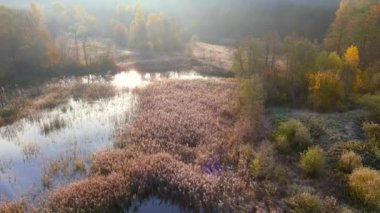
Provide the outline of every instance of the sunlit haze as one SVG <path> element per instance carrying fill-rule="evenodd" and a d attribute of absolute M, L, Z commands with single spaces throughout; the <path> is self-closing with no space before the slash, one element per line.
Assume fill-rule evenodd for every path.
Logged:
<path fill-rule="evenodd" d="M 380 0 L 83 0 L 0 0 L 0 213 L 71 213 L 76 212 L 171 213 L 263 212 L 334 213 L 380 212 Z"/>

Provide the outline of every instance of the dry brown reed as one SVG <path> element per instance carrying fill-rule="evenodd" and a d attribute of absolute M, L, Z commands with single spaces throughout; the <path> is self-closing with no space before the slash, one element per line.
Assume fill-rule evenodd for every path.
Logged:
<path fill-rule="evenodd" d="M 120 149 L 104 150 L 93 155 L 90 176 L 86 179 L 59 189 L 50 196 L 51 209 L 61 212 L 86 212 L 97 211 L 118 204 L 128 203 L 134 200 L 154 195 L 171 200 L 192 209 L 230 209 L 253 197 L 244 176 L 240 175 L 235 167 L 224 163 L 226 156 L 232 153 L 240 155 L 241 147 L 235 144 L 244 142 L 236 139 L 238 134 L 242 134 L 245 129 L 238 131 L 246 122 L 239 122 L 239 106 L 236 95 L 238 87 L 234 80 L 198 80 L 196 81 L 170 81 L 158 82 L 138 91 L 139 97 L 139 107 L 138 116 L 133 122 L 131 127 L 126 129 L 125 134 L 120 137 L 117 144 Z M 256 113 L 262 113 L 260 105 Z"/>

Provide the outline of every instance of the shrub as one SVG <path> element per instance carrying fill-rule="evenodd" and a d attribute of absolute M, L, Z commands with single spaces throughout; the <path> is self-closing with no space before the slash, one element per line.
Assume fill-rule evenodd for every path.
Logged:
<path fill-rule="evenodd" d="M 330 158 L 339 163 L 340 157 L 343 153 L 352 151 L 359 155 L 362 159 L 362 162 L 364 166 L 368 166 L 375 169 L 380 169 L 380 156 L 379 149 L 373 146 L 372 144 L 368 143 L 364 143 L 360 141 L 348 141 L 350 142 L 337 143 L 330 147 L 328 155 L 329 157 Z"/>
<path fill-rule="evenodd" d="M 80 172 L 81 173 L 85 173 L 86 169 L 86 166 L 83 160 L 79 158 L 75 158 L 77 159 L 74 159 L 73 164 L 73 169 L 74 173 Z"/>
<path fill-rule="evenodd" d="M 288 174 L 286 169 L 281 166 L 277 166 L 273 169 L 273 173 L 271 174 L 271 178 L 275 181 L 281 184 L 286 184 L 289 180 Z"/>
<path fill-rule="evenodd" d="M 3 213 L 19 213 L 26 212 L 26 203 L 23 201 L 13 201 L 15 202 L 10 202 L 0 203 L 0 212 Z"/>
<path fill-rule="evenodd" d="M 308 213 L 321 212 L 322 208 L 322 202 L 320 198 L 316 196 L 310 194 L 310 193 L 306 192 L 302 193 L 292 197 L 288 202 L 289 207 L 292 209 L 292 212 L 303 213 Z"/>
<path fill-rule="evenodd" d="M 308 175 L 314 177 L 318 176 L 321 172 L 325 162 L 325 158 L 323 152 L 323 150 L 317 146 L 316 147 L 310 148 L 305 152 L 301 154 L 300 165 L 301 168 L 307 176 Z"/>
<path fill-rule="evenodd" d="M 363 78 L 365 90 L 362 92 L 372 93 L 375 91 L 380 89 L 380 60 L 376 62 L 368 66 L 368 67 L 363 73 Z"/>
<path fill-rule="evenodd" d="M 346 152 L 342 154 L 339 162 L 339 167 L 343 172 L 350 173 L 354 170 L 362 166 L 362 158 L 352 151 L 348 152 Z"/>
<path fill-rule="evenodd" d="M 292 85 L 288 79 L 288 73 L 286 72 L 268 72 L 263 74 L 263 85 L 264 87 L 266 95 L 267 93 L 266 100 L 266 104 L 275 106 L 288 104 L 289 102 L 294 103 L 290 101 L 289 100 L 289 99 L 287 91 L 289 91 L 289 85 Z"/>
<path fill-rule="evenodd" d="M 42 185 L 44 188 L 49 189 L 51 188 L 53 183 L 52 182 L 52 178 L 48 175 L 50 174 L 44 174 L 42 177 L 41 182 L 42 180 Z"/>
<path fill-rule="evenodd" d="M 377 124 L 369 122 L 364 122 L 363 125 L 363 130 L 367 138 L 371 144 L 375 144 L 374 145 L 379 147 L 380 145 L 380 124 Z"/>
<path fill-rule="evenodd" d="M 259 176 L 260 172 L 262 168 L 260 167 L 262 167 L 261 162 L 259 159 L 255 159 L 252 161 L 251 162 L 249 166 L 249 171 L 251 176 L 255 177 Z"/>
<path fill-rule="evenodd" d="M 261 83 L 261 79 L 256 76 L 249 79 L 239 79 L 239 109 L 241 118 L 238 122 L 241 128 L 239 131 L 241 131 L 242 141 L 249 143 L 259 141 L 264 138 L 266 133 L 265 128 L 262 124 L 264 123 L 263 110 L 262 104 L 264 101 L 264 97 L 265 95 Z"/>
<path fill-rule="evenodd" d="M 333 72 L 317 72 L 309 76 L 309 89 L 310 93 L 309 96 L 309 101 L 313 109 L 324 112 L 327 111 L 336 110 L 342 108 L 342 104 L 344 97 L 344 90 L 343 85 L 339 78 L 337 74 Z"/>
<path fill-rule="evenodd" d="M 275 161 L 273 157 L 274 155 L 272 146 L 271 146 L 267 144 L 263 144 L 260 146 L 256 146 L 256 153 L 253 154 L 254 156 L 249 165 L 249 173 L 252 177 L 260 179 L 263 179 L 272 178 L 275 165 Z"/>
<path fill-rule="evenodd" d="M 364 95 L 363 97 L 359 99 L 359 103 L 363 106 L 373 115 L 375 119 L 380 120 L 380 95 Z"/>
<path fill-rule="evenodd" d="M 371 209 L 376 209 L 380 210 L 380 172 L 378 171 L 367 168 L 356 169 L 349 177 L 349 188 L 351 197 L 357 202 L 362 204 Z"/>
<path fill-rule="evenodd" d="M 337 212 L 337 201 L 335 197 L 331 196 L 328 196 L 324 198 L 323 202 L 323 206 L 324 212 L 328 213 L 329 212 L 333 213 Z"/>
<path fill-rule="evenodd" d="M 266 94 L 266 104 L 274 106 L 282 105 L 289 106 L 302 106 L 306 103 L 308 93 L 307 88 L 307 83 L 305 75 L 303 72 L 299 73 L 294 73 L 290 71 L 282 71 L 280 72 L 269 72 L 263 74 L 263 78 L 264 82 L 263 83 Z"/>
<path fill-rule="evenodd" d="M 257 102 L 262 102 L 264 99 L 264 91 L 261 85 L 261 80 L 257 77 L 253 77 L 249 79 L 241 79 L 239 83 L 240 88 L 239 89 L 239 95 L 240 104 L 244 109 L 242 110 L 247 110 L 252 111 L 252 105 Z"/>
<path fill-rule="evenodd" d="M 280 124 L 280 125 L 275 133 L 274 138 L 276 144 L 276 148 L 281 152 L 284 153 L 295 152 L 299 152 L 304 150 L 307 149 L 311 142 L 310 130 L 299 121 L 294 119 L 291 119 L 287 121 Z"/>

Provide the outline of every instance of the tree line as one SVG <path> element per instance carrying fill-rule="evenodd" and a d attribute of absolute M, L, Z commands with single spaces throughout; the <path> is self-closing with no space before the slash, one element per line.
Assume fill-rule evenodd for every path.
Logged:
<path fill-rule="evenodd" d="M 93 15 L 84 8 L 78 5 L 65 5 L 57 3 L 48 4 L 42 9 L 36 4 L 32 3 L 28 9 L 17 9 L 0 6 L 0 81 L 4 84 L 25 83 L 38 79 L 61 75 L 96 73 L 104 73 L 115 68 L 114 61 L 117 49 L 127 48 L 141 51 L 157 53 L 182 51 L 189 36 L 185 36 L 180 27 L 162 13 L 145 13 L 138 4 L 134 6 L 120 5 L 114 8 L 115 15 L 107 18 Z"/>
<path fill-rule="evenodd" d="M 244 39 L 237 45 L 234 58 L 233 69 L 239 76 L 250 76 L 258 74 L 262 77 L 266 95 L 267 104 L 272 105 L 310 106 L 313 110 L 324 111 L 339 111 L 347 109 L 358 103 L 367 102 L 372 103 L 377 100 L 375 96 L 380 90 L 380 45 L 380 0 L 342 0 L 336 13 L 336 17 L 329 29 L 327 34 L 322 42 L 312 41 L 304 37 L 293 35 L 281 39 L 277 33 L 273 32 L 260 39 L 250 38 Z"/>

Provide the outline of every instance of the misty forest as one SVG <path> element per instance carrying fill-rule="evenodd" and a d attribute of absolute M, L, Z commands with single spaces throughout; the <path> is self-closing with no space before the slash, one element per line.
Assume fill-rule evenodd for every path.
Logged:
<path fill-rule="evenodd" d="M 178 213 L 182 212 L 335 213 L 380 212 L 380 0 L 111 0 L 107 1 L 79 0 L 0 0 L 0 213 L 90 213 L 105 212 Z"/>

